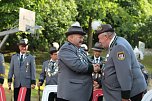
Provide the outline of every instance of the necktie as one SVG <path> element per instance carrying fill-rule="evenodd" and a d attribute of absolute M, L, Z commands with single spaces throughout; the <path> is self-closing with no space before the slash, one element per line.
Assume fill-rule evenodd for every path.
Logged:
<path fill-rule="evenodd" d="M 23 60 L 23 55 L 21 55 L 20 60 L 21 63 Z"/>
<path fill-rule="evenodd" d="M 54 66 L 55 62 L 52 62 L 52 69 L 54 72 Z"/>
<path fill-rule="evenodd" d="M 96 63 L 98 63 L 98 57 L 96 60 Z"/>

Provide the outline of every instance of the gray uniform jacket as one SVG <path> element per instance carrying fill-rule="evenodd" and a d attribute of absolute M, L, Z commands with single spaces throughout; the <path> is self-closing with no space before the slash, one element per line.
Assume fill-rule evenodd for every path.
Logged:
<path fill-rule="evenodd" d="M 121 37 L 116 37 L 117 39 L 111 45 L 110 49 L 110 53 L 104 66 L 102 80 L 103 84 L 102 85 L 104 93 L 105 100 L 108 101 L 121 101 L 123 95 L 132 97 L 146 90 L 147 86 L 142 73 L 139 65 L 132 48 L 130 44 L 127 41 L 127 40 Z"/>
<path fill-rule="evenodd" d="M 79 49 L 71 43 L 67 42 L 60 48 L 58 56 L 59 71 L 58 74 L 58 84 L 57 97 L 60 98 L 65 99 L 71 101 L 89 101 L 90 98 L 93 90 L 93 84 L 92 75 L 93 67 L 91 63 L 90 63 L 86 54 L 84 51 L 84 50 Z"/>
<path fill-rule="evenodd" d="M 45 79 L 46 77 L 46 85 L 57 85 L 57 81 L 58 73 L 57 75 L 58 69 L 58 67 L 57 62 L 53 63 L 52 61 L 48 60 L 44 62 L 43 61 L 42 70 L 42 71 L 40 75 L 39 81 L 42 82 L 42 84 L 40 85 L 42 85 Z"/>
<path fill-rule="evenodd" d="M 31 88 L 31 84 L 35 84 L 36 82 L 36 70 L 35 59 L 32 55 L 28 54 L 25 54 L 25 56 L 22 62 L 20 62 L 20 54 L 16 53 L 18 54 L 13 55 L 11 59 L 10 67 L 8 77 L 8 82 L 12 82 L 12 78 L 14 75 L 14 88 L 18 88 L 20 85 L 24 87 Z"/>
<path fill-rule="evenodd" d="M 4 62 L 4 58 L 3 54 L 0 53 L 0 82 L 2 85 L 4 81 L 5 69 L 4 64 L 5 60 Z"/>

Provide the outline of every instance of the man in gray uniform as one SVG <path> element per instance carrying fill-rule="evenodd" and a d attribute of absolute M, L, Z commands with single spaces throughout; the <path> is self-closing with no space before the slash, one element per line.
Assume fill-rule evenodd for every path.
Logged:
<path fill-rule="evenodd" d="M 102 65 L 102 64 L 104 60 L 103 56 L 102 58 L 101 56 L 102 50 L 101 46 L 99 42 L 96 42 L 93 48 L 92 47 L 93 52 L 93 56 L 91 56 L 91 59 L 93 63 L 98 63 Z"/>
<path fill-rule="evenodd" d="M 57 55 L 57 51 L 58 51 L 55 47 L 51 47 L 50 52 L 50 59 L 44 62 L 43 63 L 42 67 L 42 71 L 40 75 L 38 86 L 38 87 L 42 86 L 45 79 L 46 77 L 46 85 L 57 85 L 57 79 L 58 75 L 57 77 L 58 73 L 57 75 L 58 70 Z M 49 96 L 48 101 L 54 101 L 54 98 L 56 101 L 56 94 L 54 94 L 53 92 L 49 94 Z"/>
<path fill-rule="evenodd" d="M 110 24 L 101 24 L 96 31 L 96 32 L 98 35 L 99 41 L 101 44 L 103 48 L 108 49 L 108 53 L 106 57 L 106 62 L 103 68 L 102 78 L 102 82 L 103 82 L 102 86 L 104 93 L 104 97 L 106 101 L 141 101 L 143 93 L 146 90 L 147 86 L 142 73 L 138 62 L 133 51 L 132 47 L 128 42 L 127 40 L 121 37 L 116 36 L 116 34 Z"/>
<path fill-rule="evenodd" d="M 2 86 L 4 82 L 5 69 L 4 64 L 5 63 L 3 54 L 0 53 L 0 86 Z"/>
<path fill-rule="evenodd" d="M 93 52 L 93 56 L 90 57 L 92 62 L 93 63 L 95 64 L 99 64 L 102 71 L 102 65 L 104 61 L 104 57 L 101 56 L 102 50 L 103 50 L 99 42 L 96 42 L 93 48 L 92 47 Z M 94 90 L 99 89 L 101 89 L 102 85 L 101 84 L 101 71 L 97 72 L 99 73 L 92 73 L 93 79 L 94 84 L 93 82 L 93 84 Z M 98 101 L 103 101 L 103 96 L 99 96 L 98 99 Z"/>
<path fill-rule="evenodd" d="M 92 49 L 93 51 L 93 56 L 89 57 L 91 58 L 92 63 L 96 64 L 100 64 L 100 68 L 102 68 L 102 63 L 103 65 L 104 58 L 102 57 L 101 56 L 102 49 L 100 43 L 98 42 L 97 41 Z M 97 72 L 99 73 L 95 73 L 91 74 L 93 75 L 94 82 L 95 82 L 99 84 L 101 87 L 101 81 L 100 83 L 101 79 L 101 71 Z M 94 87 L 96 87 L 95 85 Z"/>
<path fill-rule="evenodd" d="M 31 88 L 35 89 L 36 80 L 35 75 L 36 77 L 35 59 L 32 55 L 27 53 L 28 47 L 28 40 L 26 39 L 21 39 L 19 43 L 18 44 L 20 52 L 21 53 L 17 53 L 11 57 L 10 70 L 9 68 L 8 79 L 8 84 L 9 88 L 11 88 L 12 78 L 14 75 L 14 101 L 17 101 L 19 90 L 22 87 L 27 87 L 26 98 L 25 96 L 25 101 L 30 101 L 31 93 Z"/>
<path fill-rule="evenodd" d="M 80 26 L 81 25 L 77 22 L 71 26 L 68 30 L 69 31 L 65 33 L 67 38 L 67 42 L 64 43 L 60 49 L 58 55 L 58 62 L 59 66 L 58 79 L 58 86 L 57 93 L 58 101 L 92 101 L 93 82 L 92 77 L 92 72 L 94 71 L 96 72 L 101 69 L 100 68 L 98 64 L 92 64 L 92 63 L 88 58 L 86 53 L 81 47 L 84 37 L 82 37 L 86 34 Z"/>

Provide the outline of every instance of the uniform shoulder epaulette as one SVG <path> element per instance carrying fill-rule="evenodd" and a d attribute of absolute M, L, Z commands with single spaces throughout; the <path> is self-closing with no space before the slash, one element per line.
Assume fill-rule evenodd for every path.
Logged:
<path fill-rule="evenodd" d="M 29 55 L 30 55 L 30 51 L 27 51 L 26 54 Z"/>
<path fill-rule="evenodd" d="M 101 57 L 101 60 L 105 60 L 105 57 Z"/>
<path fill-rule="evenodd" d="M 93 57 L 95 56 L 90 56 L 91 59 L 95 58 Z"/>
<path fill-rule="evenodd" d="M 29 56 L 31 54 L 27 53 L 26 56 Z"/>
<path fill-rule="evenodd" d="M 70 41 L 69 43 L 68 41 L 68 45 L 71 45 Z"/>
<path fill-rule="evenodd" d="M 89 55 L 88 58 L 92 60 L 93 58 L 93 56 Z"/>
<path fill-rule="evenodd" d="M 43 63 L 46 63 L 50 61 L 51 60 L 44 60 Z"/>
<path fill-rule="evenodd" d="M 16 53 L 12 54 L 12 56 L 17 55 L 19 53 L 14 54 Z"/>

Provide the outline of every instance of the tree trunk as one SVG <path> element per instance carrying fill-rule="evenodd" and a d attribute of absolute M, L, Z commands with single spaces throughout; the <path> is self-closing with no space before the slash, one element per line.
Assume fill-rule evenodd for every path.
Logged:
<path fill-rule="evenodd" d="M 87 38 L 88 46 L 88 51 L 89 49 L 89 52 L 92 47 L 92 42 L 93 36 L 91 24 L 92 22 L 92 18 L 90 16 L 89 20 L 88 25 L 89 23 L 88 28 L 88 40 Z"/>

